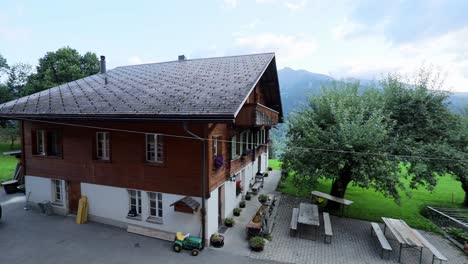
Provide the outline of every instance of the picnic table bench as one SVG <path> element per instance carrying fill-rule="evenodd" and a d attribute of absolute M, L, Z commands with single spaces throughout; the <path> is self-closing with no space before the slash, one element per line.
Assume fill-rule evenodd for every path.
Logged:
<path fill-rule="evenodd" d="M 297 224 L 299 209 L 297 208 L 293 208 L 291 220 L 290 227 L 290 236 L 296 236 L 297 232 Z"/>
<path fill-rule="evenodd" d="M 433 255 L 432 262 L 433 264 L 435 260 L 435 259 L 439 260 L 441 264 L 444 261 L 448 261 L 448 259 L 443 255 L 426 239 L 416 230 L 413 229 L 413 230 L 415 234 L 423 243 L 426 248 L 430 250 Z"/>
<path fill-rule="evenodd" d="M 371 223 L 371 237 L 373 233 L 375 233 L 382 248 L 381 255 L 382 260 L 384 257 L 384 253 L 385 251 L 389 252 L 393 250 L 392 249 L 389 243 L 381 229 L 378 223 L 372 222 Z"/>
<path fill-rule="evenodd" d="M 318 206 L 314 204 L 300 203 L 299 208 L 298 221 L 300 234 L 302 234 L 305 225 L 314 226 L 316 230 L 315 231 L 316 238 L 317 240 L 318 234 L 318 227 L 320 226 L 319 213 Z"/>
<path fill-rule="evenodd" d="M 324 227 L 325 234 L 324 241 L 326 243 L 331 243 L 331 239 L 333 235 L 333 233 L 330 218 L 329 213 L 325 212 L 323 213 Z M 329 240 L 326 239 L 329 238 Z"/>
<path fill-rule="evenodd" d="M 340 204 L 341 208 L 341 213 L 343 217 L 344 214 L 344 206 L 348 206 L 355 202 L 353 202 L 353 201 L 337 197 L 318 191 L 312 191 L 311 194 L 312 196 L 319 197 L 335 202 Z"/>

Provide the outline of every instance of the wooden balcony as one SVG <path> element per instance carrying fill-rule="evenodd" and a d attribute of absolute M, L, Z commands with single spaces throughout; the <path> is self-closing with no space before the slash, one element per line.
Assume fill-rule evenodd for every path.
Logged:
<path fill-rule="evenodd" d="M 277 124 L 279 120 L 279 113 L 276 111 L 260 104 L 246 104 L 241 110 L 238 115 L 236 119 L 236 126 L 244 126 L 248 127 L 257 126 L 257 127 L 262 126 L 273 126 Z"/>

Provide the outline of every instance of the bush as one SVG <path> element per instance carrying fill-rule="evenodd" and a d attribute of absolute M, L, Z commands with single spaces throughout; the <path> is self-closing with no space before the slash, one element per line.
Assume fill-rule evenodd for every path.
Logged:
<path fill-rule="evenodd" d="M 259 194 L 258 201 L 263 204 L 264 203 L 268 201 L 268 196 L 264 194 L 261 194 L 260 196 Z"/>
<path fill-rule="evenodd" d="M 241 201 L 239 204 L 240 209 L 241 208 L 245 208 L 246 205 L 245 201 Z"/>
<path fill-rule="evenodd" d="M 224 222 L 227 227 L 231 227 L 233 226 L 235 222 L 233 218 L 226 218 Z"/>
<path fill-rule="evenodd" d="M 242 210 L 243 209 L 238 208 L 234 208 L 233 211 L 234 216 L 239 216 Z"/>
<path fill-rule="evenodd" d="M 253 251 L 259 251 L 263 250 L 265 243 L 264 239 L 263 238 L 259 236 L 256 236 L 249 239 L 249 244 Z"/>
<path fill-rule="evenodd" d="M 457 228 L 447 228 L 447 230 L 446 230 L 449 235 L 459 242 L 463 244 L 466 242 L 468 242 L 468 232 L 464 231 L 463 229 Z"/>

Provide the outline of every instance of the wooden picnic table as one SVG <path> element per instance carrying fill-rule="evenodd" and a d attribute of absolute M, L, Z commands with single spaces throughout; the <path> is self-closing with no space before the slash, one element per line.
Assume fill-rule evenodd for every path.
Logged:
<path fill-rule="evenodd" d="M 420 253 L 420 258 L 419 263 L 421 263 L 422 259 L 423 248 L 425 247 L 424 241 L 422 241 L 418 235 L 415 230 L 408 226 L 406 222 L 400 219 L 395 219 L 383 217 L 381 218 L 384 222 L 384 235 L 387 228 L 388 228 L 400 245 L 398 262 L 401 263 L 401 255 L 402 249 L 407 248 L 412 248 L 418 250 Z"/>
<path fill-rule="evenodd" d="M 337 197 L 333 196 L 329 194 L 318 191 L 312 191 L 311 194 L 313 196 L 320 197 L 328 200 L 333 201 L 340 204 L 342 216 L 344 215 L 344 206 L 348 206 L 355 202 L 353 202 L 353 201 Z"/>
<path fill-rule="evenodd" d="M 314 226 L 316 230 L 315 229 L 316 239 L 318 236 L 318 227 L 320 226 L 319 213 L 318 206 L 314 204 L 300 203 L 299 208 L 298 220 L 297 221 L 299 225 L 301 235 L 303 233 L 303 229 L 305 225 Z"/>

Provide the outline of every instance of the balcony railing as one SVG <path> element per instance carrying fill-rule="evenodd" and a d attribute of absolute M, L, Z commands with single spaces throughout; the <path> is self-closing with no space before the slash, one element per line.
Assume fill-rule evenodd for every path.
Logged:
<path fill-rule="evenodd" d="M 277 124 L 279 120 L 279 116 L 278 112 L 274 110 L 260 104 L 246 104 L 241 110 L 236 120 L 236 124 L 239 126 L 273 126 Z"/>

